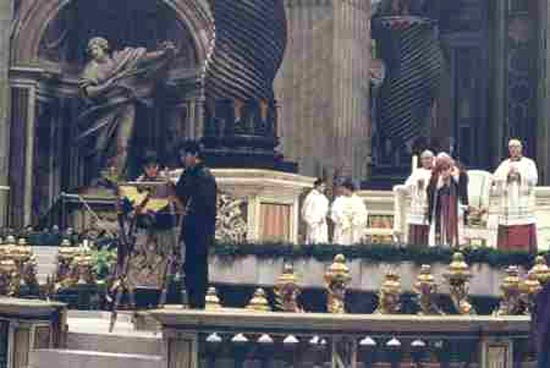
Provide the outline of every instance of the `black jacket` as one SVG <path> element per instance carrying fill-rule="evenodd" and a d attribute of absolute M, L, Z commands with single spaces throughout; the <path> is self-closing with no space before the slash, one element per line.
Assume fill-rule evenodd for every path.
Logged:
<path fill-rule="evenodd" d="M 186 209 L 186 213 L 184 223 L 190 221 L 202 225 L 215 228 L 217 201 L 217 187 L 215 177 L 211 174 L 210 170 L 201 163 L 191 168 L 184 170 L 177 183 L 176 188 L 176 194 Z"/>

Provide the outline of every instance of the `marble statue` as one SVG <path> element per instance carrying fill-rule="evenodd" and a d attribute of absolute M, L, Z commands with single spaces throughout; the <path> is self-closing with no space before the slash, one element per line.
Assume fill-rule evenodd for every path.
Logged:
<path fill-rule="evenodd" d="M 124 176 L 127 164 L 128 151 L 135 128 L 136 103 L 148 103 L 152 95 L 153 86 L 162 78 L 162 73 L 166 71 L 176 54 L 176 47 L 170 42 L 163 43 L 158 50 L 149 52 L 144 48 L 135 48 L 127 47 L 109 54 L 110 47 L 108 41 L 101 37 L 93 37 L 88 43 L 88 53 L 91 59 L 86 66 L 79 81 L 79 88 L 88 105 L 84 112 L 80 115 L 79 120 L 82 130 L 77 140 L 80 144 L 83 139 L 93 139 L 95 143 L 93 155 L 96 161 L 97 169 L 109 172 L 110 177 L 119 178 Z"/>

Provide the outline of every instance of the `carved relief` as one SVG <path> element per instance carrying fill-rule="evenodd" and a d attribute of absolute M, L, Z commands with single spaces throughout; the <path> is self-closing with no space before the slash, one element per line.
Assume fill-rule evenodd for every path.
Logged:
<path fill-rule="evenodd" d="M 246 199 L 233 197 L 231 194 L 224 192 L 219 192 L 218 195 L 217 214 L 216 225 L 216 240 L 224 242 L 239 243 L 246 241 L 247 229 L 246 212 L 247 214 L 247 204 Z"/>

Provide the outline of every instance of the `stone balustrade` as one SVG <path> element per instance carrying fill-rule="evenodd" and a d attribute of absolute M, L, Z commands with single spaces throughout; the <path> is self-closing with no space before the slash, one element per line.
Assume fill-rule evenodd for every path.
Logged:
<path fill-rule="evenodd" d="M 151 315 L 162 324 L 165 349 L 165 368 L 185 368 L 231 366 L 239 367 L 250 366 L 271 367 L 281 363 L 297 367 L 315 366 L 348 367 L 409 367 L 414 363 L 427 367 L 443 367 L 466 366 L 484 368 L 508 368 L 522 366 L 531 360 L 527 345 L 529 330 L 529 317 L 523 316 L 498 317 L 488 316 L 445 316 L 375 315 L 260 312 L 245 310 L 223 309 L 215 311 L 195 311 L 172 308 L 152 311 Z"/>
<path fill-rule="evenodd" d="M 35 349 L 59 348 L 65 345 L 66 321 L 66 309 L 65 304 L 35 300 L 27 300 L 4 297 L 0 297 L 0 368 L 27 368 L 29 361 L 29 353 Z"/>
<path fill-rule="evenodd" d="M 210 269 L 209 274 L 210 282 L 214 284 L 237 285 L 255 285 L 272 288 L 283 267 L 284 261 L 283 257 L 259 257 L 250 255 L 235 257 L 225 257 L 214 255 L 210 257 Z M 358 258 L 348 260 L 351 277 L 350 288 L 355 291 L 362 292 L 374 292 L 378 289 L 383 279 L 385 271 L 392 270 L 401 276 L 404 292 L 410 292 L 413 288 L 413 284 L 421 266 L 412 262 L 402 262 L 398 264 L 381 261 L 376 262 Z M 487 264 L 472 264 L 471 268 L 472 276 L 470 291 L 472 295 L 497 297 L 501 295 L 500 285 L 505 274 L 504 267 L 492 267 Z M 298 258 L 293 261 L 295 271 L 303 288 L 316 289 L 324 288 L 323 276 L 331 260 L 321 261 L 314 258 Z M 448 294 L 447 286 L 443 282 L 443 277 L 448 265 L 441 263 L 432 263 L 432 272 L 437 281 L 442 285 L 440 292 Z M 526 274 L 527 269 L 520 267 L 521 274 Z"/>

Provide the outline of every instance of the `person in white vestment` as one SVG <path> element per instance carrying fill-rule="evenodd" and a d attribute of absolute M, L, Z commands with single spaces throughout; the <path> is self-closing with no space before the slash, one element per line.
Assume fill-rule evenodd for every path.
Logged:
<path fill-rule="evenodd" d="M 536 221 L 533 210 L 534 200 L 534 189 L 537 184 L 538 178 L 537 167 L 533 160 L 523 156 L 523 145 L 518 139 L 511 139 L 508 145 L 510 157 L 501 163 L 494 174 L 494 189 L 501 200 L 501 208 L 499 217 L 498 236 L 498 248 L 509 250 L 524 250 L 533 252 L 537 251 Z"/>
<path fill-rule="evenodd" d="M 309 192 L 304 201 L 301 213 L 302 218 L 305 223 L 307 228 L 306 237 L 306 244 L 324 244 L 328 243 L 328 232 L 327 219 L 329 212 L 329 201 L 325 194 L 326 184 L 322 179 L 317 179 L 314 184 L 314 188 Z"/>
<path fill-rule="evenodd" d="M 351 180 L 346 180 L 337 186 L 338 195 L 332 205 L 330 216 L 335 225 L 334 230 L 333 243 L 343 245 L 349 245 L 361 243 L 364 239 L 366 229 L 368 220 L 368 214 L 367 209 L 363 200 L 355 194 L 355 186 Z"/>
<path fill-rule="evenodd" d="M 428 209 L 427 188 L 430 181 L 435 159 L 433 152 L 426 150 L 421 155 L 421 167 L 415 169 L 406 181 L 403 189 L 409 194 L 411 199 L 410 206 L 410 210 L 407 217 L 408 231 L 407 243 L 414 245 L 428 245 L 429 233 L 429 225 L 426 213 Z"/>

